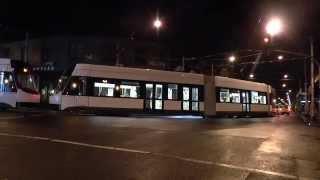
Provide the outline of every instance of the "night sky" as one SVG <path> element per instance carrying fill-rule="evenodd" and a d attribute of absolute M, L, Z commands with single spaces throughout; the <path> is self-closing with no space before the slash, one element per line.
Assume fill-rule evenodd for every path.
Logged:
<path fill-rule="evenodd" d="M 313 36 L 317 47 L 320 29 L 320 1 L 316 0 L 223 0 L 219 1 L 207 0 L 192 1 L 188 0 L 161 0 L 135 1 L 131 0 L 105 1 L 41 1 L 37 2 L 29 1 L 2 0 L 0 15 L 0 40 L 4 41 L 24 39 L 24 32 L 28 31 L 31 37 L 43 37 L 55 35 L 102 35 L 110 37 L 129 37 L 133 34 L 136 40 L 152 41 L 156 39 L 156 33 L 152 26 L 152 22 L 158 12 L 164 23 L 157 40 L 169 46 L 175 56 L 203 56 L 228 51 L 235 51 L 241 49 L 263 49 L 264 25 L 270 17 L 277 16 L 283 19 L 286 27 L 285 32 L 275 39 L 275 43 L 282 49 L 288 49 L 301 52 L 308 52 L 308 36 Z M 287 66 L 282 65 L 279 71 L 285 69 L 289 70 L 301 67 L 301 63 L 294 64 Z M 301 77 L 301 71 L 295 75 Z"/>

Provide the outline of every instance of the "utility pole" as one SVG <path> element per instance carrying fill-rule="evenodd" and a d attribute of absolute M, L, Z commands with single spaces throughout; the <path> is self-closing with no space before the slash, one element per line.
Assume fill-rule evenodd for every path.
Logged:
<path fill-rule="evenodd" d="M 317 100 L 318 98 L 318 117 L 320 113 L 320 66 L 318 63 L 318 95 L 319 93 Z"/>
<path fill-rule="evenodd" d="M 308 105 L 308 89 L 307 74 L 307 65 L 308 59 L 306 58 L 304 62 L 304 83 L 305 99 L 305 103 L 304 110 L 306 115 L 308 112 L 308 108 L 309 110 Z"/>
<path fill-rule="evenodd" d="M 311 89 L 311 96 L 310 113 L 310 118 L 313 119 L 314 117 L 314 50 L 313 39 L 311 36 L 310 41 L 310 54 L 311 58 L 310 71 L 310 79 L 311 83 L 310 81 Z"/>

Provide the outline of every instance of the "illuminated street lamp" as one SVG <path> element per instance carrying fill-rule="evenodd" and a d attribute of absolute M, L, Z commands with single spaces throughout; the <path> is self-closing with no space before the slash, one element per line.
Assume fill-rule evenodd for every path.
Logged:
<path fill-rule="evenodd" d="M 162 21 L 158 18 L 153 22 L 153 26 L 158 30 L 162 27 Z"/>
<path fill-rule="evenodd" d="M 23 72 L 26 73 L 28 72 L 28 69 L 27 68 L 23 68 Z"/>
<path fill-rule="evenodd" d="M 287 87 L 287 86 L 284 82 L 282 85 L 283 88 Z"/>
<path fill-rule="evenodd" d="M 284 74 L 283 78 L 286 79 L 288 78 L 288 74 Z"/>
<path fill-rule="evenodd" d="M 77 88 L 77 83 L 73 82 L 75 83 L 72 83 L 72 87 L 73 89 Z"/>
<path fill-rule="evenodd" d="M 249 78 L 253 79 L 254 78 L 254 74 L 251 73 L 249 76 Z"/>
<path fill-rule="evenodd" d="M 229 60 L 229 62 L 233 63 L 236 59 L 237 58 L 233 55 L 232 55 L 228 58 Z"/>
<path fill-rule="evenodd" d="M 280 54 L 277 58 L 279 59 L 277 60 L 282 60 L 283 58 L 282 54 L 281 56 Z"/>
<path fill-rule="evenodd" d="M 282 32 L 283 28 L 283 26 L 282 21 L 278 18 L 274 18 L 272 19 L 267 23 L 266 28 L 266 33 L 270 35 L 272 37 Z"/>
<path fill-rule="evenodd" d="M 287 91 L 290 93 L 293 91 L 291 89 Z"/>

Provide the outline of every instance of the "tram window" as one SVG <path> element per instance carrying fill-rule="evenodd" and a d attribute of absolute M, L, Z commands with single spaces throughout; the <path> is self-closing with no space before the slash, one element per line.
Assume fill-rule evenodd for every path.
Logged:
<path fill-rule="evenodd" d="M 199 109 L 199 102 L 192 102 L 192 111 L 198 111 Z"/>
<path fill-rule="evenodd" d="M 81 77 L 72 77 L 70 80 L 68 85 L 65 90 L 63 94 L 70 95 L 85 96 L 86 94 L 85 89 L 86 91 L 86 81 L 84 77 L 80 78 Z"/>
<path fill-rule="evenodd" d="M 98 81 L 94 82 L 94 96 L 104 96 L 113 97 L 114 95 L 115 84 L 111 83 L 107 83 L 109 82 L 106 80 L 100 80 L 102 81 Z"/>
<path fill-rule="evenodd" d="M 188 102 L 189 98 L 189 88 L 187 87 L 183 87 L 183 100 L 187 100 Z"/>
<path fill-rule="evenodd" d="M 183 110 L 188 111 L 189 109 L 189 101 L 183 101 Z"/>
<path fill-rule="evenodd" d="M 240 90 L 231 90 L 230 97 L 230 102 L 233 103 L 240 103 Z"/>
<path fill-rule="evenodd" d="M 198 101 L 199 99 L 199 97 L 198 88 L 192 88 L 192 101 Z"/>
<path fill-rule="evenodd" d="M 162 102 L 164 101 L 160 100 L 155 100 L 155 109 L 161 110 L 162 108 Z"/>
<path fill-rule="evenodd" d="M 155 98 L 158 99 L 162 99 L 162 93 L 163 85 L 159 84 L 156 85 L 155 94 Z"/>
<path fill-rule="evenodd" d="M 178 98 L 178 85 L 176 84 L 168 84 L 168 99 L 171 100 L 177 100 Z"/>
<path fill-rule="evenodd" d="M 146 99 L 152 99 L 153 97 L 153 84 L 146 84 Z"/>
<path fill-rule="evenodd" d="M 121 81 L 120 88 L 120 97 L 139 98 L 140 96 L 140 86 L 138 82 L 129 82 L 123 81 L 122 83 Z"/>
<path fill-rule="evenodd" d="M 220 91 L 219 95 L 220 93 L 220 102 L 223 102 L 221 103 L 226 102 L 230 102 L 230 94 L 229 89 L 227 89 L 221 88 Z"/>
<path fill-rule="evenodd" d="M 13 78 L 12 74 L 9 72 L 0 72 L 0 92 L 16 92 L 16 88 Z"/>
<path fill-rule="evenodd" d="M 266 98 L 266 94 L 264 93 L 253 91 L 251 91 L 251 103 L 256 104 L 267 104 Z"/>

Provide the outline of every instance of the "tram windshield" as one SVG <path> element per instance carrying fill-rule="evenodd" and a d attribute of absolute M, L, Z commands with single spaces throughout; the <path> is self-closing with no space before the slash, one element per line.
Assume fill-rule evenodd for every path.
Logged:
<path fill-rule="evenodd" d="M 9 92 L 16 92 L 16 85 L 15 85 L 13 77 L 12 72 L 0 72 L 0 93 Z"/>
<path fill-rule="evenodd" d="M 23 90 L 30 93 L 38 93 L 37 85 L 35 76 L 33 74 L 25 73 L 18 73 L 16 76 L 18 86 Z"/>

